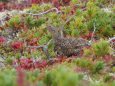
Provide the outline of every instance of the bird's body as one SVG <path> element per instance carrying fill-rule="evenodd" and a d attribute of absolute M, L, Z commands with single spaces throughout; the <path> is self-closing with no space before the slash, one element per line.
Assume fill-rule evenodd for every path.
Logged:
<path fill-rule="evenodd" d="M 81 38 L 67 38 L 61 37 L 60 32 L 55 29 L 57 28 L 50 26 L 46 28 L 48 28 L 48 29 L 52 34 L 52 38 L 54 41 L 54 52 L 55 52 L 57 56 L 69 56 L 67 57 L 73 56 L 77 56 L 81 54 L 82 54 L 82 51 L 83 47 L 88 46 L 89 46 L 89 41 Z"/>
<path fill-rule="evenodd" d="M 61 56 L 69 56 L 67 57 L 72 56 L 77 56 L 82 54 L 83 53 L 82 50 L 84 46 L 88 46 L 89 42 L 89 41 L 86 40 L 81 38 L 60 38 L 58 39 L 54 39 L 54 53 L 55 51 L 56 55 Z"/>

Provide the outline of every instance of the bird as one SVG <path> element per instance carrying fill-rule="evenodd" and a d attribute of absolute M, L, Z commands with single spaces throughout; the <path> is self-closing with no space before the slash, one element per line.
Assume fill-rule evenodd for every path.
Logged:
<path fill-rule="evenodd" d="M 74 56 L 78 56 L 82 54 L 83 53 L 82 50 L 83 52 L 83 47 L 88 46 L 90 46 L 90 42 L 89 41 L 82 38 L 66 38 L 62 36 L 61 35 L 60 30 L 58 30 L 58 28 L 53 25 L 47 25 L 46 28 L 51 34 L 52 35 L 52 39 L 54 42 L 54 51 L 57 57 L 58 56 L 65 56 L 69 57 Z"/>

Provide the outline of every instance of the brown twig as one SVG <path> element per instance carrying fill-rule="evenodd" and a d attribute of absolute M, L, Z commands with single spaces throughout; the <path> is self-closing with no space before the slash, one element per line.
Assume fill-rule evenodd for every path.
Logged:
<path fill-rule="evenodd" d="M 24 13 L 22 14 L 26 14 L 34 16 L 40 16 L 52 11 L 55 10 L 57 14 L 61 13 L 61 11 L 60 11 L 56 8 L 52 8 L 48 10 L 47 11 L 36 14 L 32 13 Z"/>
<path fill-rule="evenodd" d="M 94 25 L 94 29 L 91 36 L 91 40 L 89 41 L 90 45 L 94 39 L 94 35 L 96 30 L 96 26 L 94 22 L 93 27 Z"/>
<path fill-rule="evenodd" d="M 61 37 L 63 37 L 63 30 L 65 25 L 74 17 L 76 16 L 74 15 L 71 16 L 71 17 L 67 19 L 63 25 L 60 25 L 60 29 Z"/>
<path fill-rule="evenodd" d="M 36 48 L 37 49 L 42 48 L 43 50 L 43 51 L 48 59 L 49 60 L 51 60 L 51 57 L 48 51 L 48 46 L 52 40 L 53 39 L 49 40 L 47 44 L 45 44 L 38 46 L 29 46 L 29 48 Z"/>
<path fill-rule="evenodd" d="M 111 40 L 115 40 L 115 37 L 110 38 L 107 42 L 110 42 L 108 43 L 112 42 L 114 47 L 115 43 L 114 45 L 115 42 Z M 111 50 L 114 52 L 115 52 L 115 48 L 114 50 L 111 46 Z"/>

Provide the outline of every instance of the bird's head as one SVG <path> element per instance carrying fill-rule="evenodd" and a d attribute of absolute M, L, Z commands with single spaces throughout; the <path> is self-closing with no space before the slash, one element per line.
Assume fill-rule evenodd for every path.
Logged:
<path fill-rule="evenodd" d="M 52 25 L 48 25 L 46 28 L 49 32 L 53 34 L 58 32 L 57 28 L 56 27 Z"/>
<path fill-rule="evenodd" d="M 45 28 L 53 35 L 51 36 L 55 39 L 56 38 L 60 38 L 61 36 L 60 32 L 58 28 L 52 25 L 49 25 Z"/>

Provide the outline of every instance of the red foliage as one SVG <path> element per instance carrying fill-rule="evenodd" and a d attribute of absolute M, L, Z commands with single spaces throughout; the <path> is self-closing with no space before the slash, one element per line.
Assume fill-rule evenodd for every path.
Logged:
<path fill-rule="evenodd" d="M 0 3 L 0 11 L 2 11 L 6 8 L 7 8 L 6 4 L 4 3 Z"/>
<path fill-rule="evenodd" d="M 23 43 L 22 43 L 18 41 L 14 42 L 11 44 L 13 49 L 19 50 L 20 49 L 23 47 Z"/>
<path fill-rule="evenodd" d="M 5 10 L 9 10 L 14 9 L 21 10 L 25 7 L 21 4 L 14 4 L 14 3 L 9 5 L 8 3 L 0 3 L 0 12 Z"/>
<path fill-rule="evenodd" d="M 106 57 L 105 59 L 107 63 L 111 62 L 112 60 L 112 58 L 110 57 Z"/>
<path fill-rule="evenodd" d="M 113 39 L 112 42 L 115 42 L 115 39 Z"/>
<path fill-rule="evenodd" d="M 72 15 L 75 13 L 75 9 L 73 7 L 70 12 Z"/>
<path fill-rule="evenodd" d="M 42 2 L 49 2 L 49 0 L 42 0 Z"/>
<path fill-rule="evenodd" d="M 38 38 L 34 38 L 33 41 L 29 42 L 31 40 L 27 40 L 29 43 L 29 45 L 34 46 L 38 46 L 37 41 L 38 43 Z"/>
<path fill-rule="evenodd" d="M 37 68 L 41 69 L 46 67 L 47 66 L 47 62 L 45 61 L 40 61 L 34 62 L 34 60 L 33 59 L 25 58 L 21 58 L 15 62 L 15 64 L 18 63 L 19 64 L 18 67 L 20 67 L 22 69 L 29 70 Z"/>
<path fill-rule="evenodd" d="M 92 37 L 96 37 L 96 35 L 91 34 L 93 33 L 88 33 L 88 35 L 84 35 L 80 38 L 87 39 L 91 39 L 92 35 L 94 36 Z"/>
<path fill-rule="evenodd" d="M 53 6 L 58 7 L 59 5 L 59 4 L 58 0 L 53 0 L 52 2 Z"/>
<path fill-rule="evenodd" d="M 32 0 L 31 3 L 32 4 L 37 4 L 41 2 L 43 0 Z"/>
<path fill-rule="evenodd" d="M 44 3 L 51 2 L 53 4 L 53 6 L 55 6 L 55 7 L 59 7 L 60 5 L 68 5 L 70 1 L 70 0 L 31 0 L 31 2 L 30 2 L 31 4 L 28 4 L 27 7 L 32 5 L 31 4 L 38 4 L 38 3 L 41 3 L 44 2 Z M 17 9 L 17 10 L 23 10 L 23 8 L 26 7 L 23 5 L 23 3 L 20 4 L 14 4 L 14 3 L 9 5 L 8 3 L 0 3 L 0 11 L 4 11 L 4 10 Z M 26 1 L 27 3 L 28 1 Z M 24 2 L 25 3 L 25 2 Z"/>
<path fill-rule="evenodd" d="M 17 80 L 17 85 L 20 86 L 25 86 L 25 83 L 24 78 L 25 76 L 24 71 L 23 73 L 20 67 L 17 67 L 17 71 L 18 75 Z"/>
<path fill-rule="evenodd" d="M 61 58 L 57 58 L 51 61 L 51 63 L 48 62 L 44 60 L 42 60 L 34 62 L 34 59 L 30 58 L 32 59 L 26 58 L 21 58 L 15 61 L 14 63 L 15 64 L 13 65 L 18 64 L 18 67 L 22 68 L 20 69 L 28 70 L 32 70 L 37 68 L 40 69 L 46 68 L 48 65 L 55 65 L 56 63 L 60 63 L 65 62 L 67 58 L 63 57 Z M 69 63 L 70 63 L 70 61 L 66 61 Z"/>
<path fill-rule="evenodd" d="M 69 2 L 72 0 L 62 0 L 61 4 L 62 2 L 63 4 L 64 5 L 69 5 Z"/>
<path fill-rule="evenodd" d="M 24 58 L 20 58 L 19 61 L 20 65 L 19 66 L 23 69 L 29 70 L 30 69 L 33 67 L 32 62 L 33 64 L 33 59 Z"/>
<path fill-rule="evenodd" d="M 67 57 L 62 57 L 60 58 L 56 58 L 58 59 L 54 61 L 57 63 L 60 63 L 66 61 Z"/>
<path fill-rule="evenodd" d="M 38 38 L 34 38 L 33 41 L 35 43 L 39 42 L 38 41 Z"/>
<path fill-rule="evenodd" d="M 3 30 L 5 28 L 1 27 L 0 26 L 0 30 Z"/>
<path fill-rule="evenodd" d="M 0 37 L 0 44 L 4 43 L 5 39 L 6 38 Z"/>
<path fill-rule="evenodd" d="M 46 67 L 47 66 L 47 62 L 45 61 L 36 61 L 38 62 L 34 63 L 34 68 L 38 68 L 41 69 Z"/>

